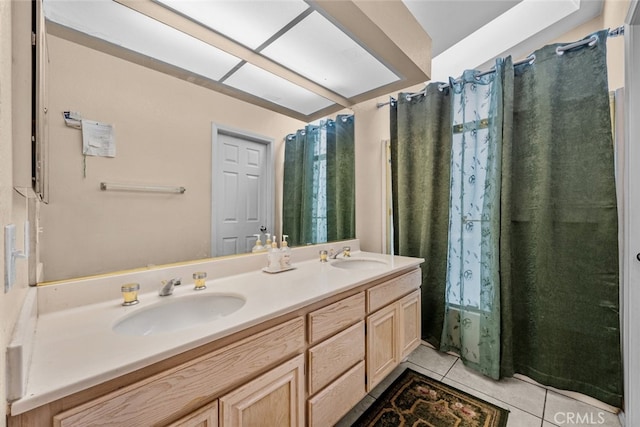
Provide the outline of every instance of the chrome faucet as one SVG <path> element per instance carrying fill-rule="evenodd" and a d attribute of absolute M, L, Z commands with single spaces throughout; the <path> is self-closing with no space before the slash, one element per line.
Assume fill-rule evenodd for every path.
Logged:
<path fill-rule="evenodd" d="M 350 254 L 350 250 L 351 250 L 350 246 L 344 246 L 342 250 L 342 252 L 336 251 L 332 248 L 329 253 L 329 258 L 332 259 L 337 259 L 338 256 L 341 255 L 346 258 L 351 256 Z"/>
<path fill-rule="evenodd" d="M 159 291 L 159 295 L 162 296 L 168 296 L 172 294 L 173 292 L 174 287 L 180 285 L 181 283 L 181 278 L 174 278 L 167 281 L 162 281 L 162 286 Z"/>

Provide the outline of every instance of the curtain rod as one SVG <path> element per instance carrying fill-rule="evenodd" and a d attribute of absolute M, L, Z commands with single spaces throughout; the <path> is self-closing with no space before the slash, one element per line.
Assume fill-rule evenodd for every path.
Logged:
<path fill-rule="evenodd" d="M 355 116 L 352 114 L 345 114 L 343 115 L 339 115 L 334 119 L 321 120 L 319 124 L 308 124 L 307 126 L 325 127 L 334 123 L 340 116 L 340 120 L 345 123 L 351 118 Z M 296 134 L 294 133 L 286 135 L 285 140 L 291 141 Z M 306 126 L 305 129 L 299 129 L 304 136 L 305 132 Z"/>
<path fill-rule="evenodd" d="M 592 35 L 590 38 L 567 44 L 556 48 L 556 53 L 561 56 L 566 51 L 585 45 L 593 46 L 597 43 L 598 39 L 596 35 Z M 624 26 L 620 26 L 612 30 L 610 30 L 607 35 L 609 37 L 616 37 L 624 35 Z M 513 65 L 516 66 L 523 65 L 527 63 L 532 64 L 535 60 L 535 56 L 533 54 L 523 60 L 514 63 Z M 406 99 L 409 100 L 415 96 L 426 94 L 426 86 L 423 90 L 416 93 L 406 95 Z M 480 77 L 496 71 L 493 67 L 490 70 L 478 73 L 475 77 Z M 396 101 L 392 96 L 391 100 L 387 102 L 377 104 L 377 108 L 380 108 L 386 105 L 388 105 Z M 446 82 L 437 87 L 441 91 L 450 86 Z M 460 78 L 453 81 L 456 82 L 461 82 Z"/>

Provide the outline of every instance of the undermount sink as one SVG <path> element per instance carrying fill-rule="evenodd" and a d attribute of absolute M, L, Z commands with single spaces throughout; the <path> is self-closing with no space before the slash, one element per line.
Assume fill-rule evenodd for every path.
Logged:
<path fill-rule="evenodd" d="M 228 315 L 238 310 L 245 304 L 246 300 L 242 297 L 234 295 L 209 294 L 178 297 L 172 296 L 165 297 L 169 301 L 163 301 L 134 312 L 120 319 L 113 327 L 113 331 L 122 335 L 145 336 L 174 331 L 210 322 Z"/>
<path fill-rule="evenodd" d="M 379 269 L 383 268 L 387 266 L 386 262 L 381 260 L 369 258 L 343 258 L 332 261 L 332 265 L 337 268 L 357 270 L 370 270 Z"/>

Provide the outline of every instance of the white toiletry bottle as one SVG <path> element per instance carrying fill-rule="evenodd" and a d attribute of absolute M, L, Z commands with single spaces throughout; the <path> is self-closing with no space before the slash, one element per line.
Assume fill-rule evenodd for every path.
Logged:
<path fill-rule="evenodd" d="M 253 254 L 254 253 L 257 252 L 260 252 L 264 250 L 264 248 L 260 239 L 260 234 L 254 234 L 254 235 L 256 238 L 257 239 L 255 244 L 252 249 Z"/>
<path fill-rule="evenodd" d="M 268 269 L 271 271 L 279 271 L 281 268 L 281 253 L 277 246 L 277 242 L 274 240 L 272 243 L 271 249 L 268 250 L 267 258 L 268 260 Z"/>
<path fill-rule="evenodd" d="M 265 233 L 266 239 L 266 241 L 264 247 L 267 251 L 271 248 L 272 244 L 271 235 L 270 233 Z"/>
<path fill-rule="evenodd" d="M 289 235 L 284 235 L 282 236 L 281 247 L 281 259 L 280 261 L 282 269 L 286 269 L 291 268 L 291 250 L 288 245 L 287 239 Z"/>

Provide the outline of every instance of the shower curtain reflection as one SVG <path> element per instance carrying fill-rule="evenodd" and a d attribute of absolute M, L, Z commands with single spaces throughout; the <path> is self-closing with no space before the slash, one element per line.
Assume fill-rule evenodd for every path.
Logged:
<path fill-rule="evenodd" d="M 338 115 L 336 120 L 323 121 L 318 125 L 308 125 L 285 138 L 284 180 L 283 189 L 283 233 L 288 235 L 290 244 L 297 246 L 351 238 L 355 237 L 354 131 L 354 118 L 350 115 Z"/>

